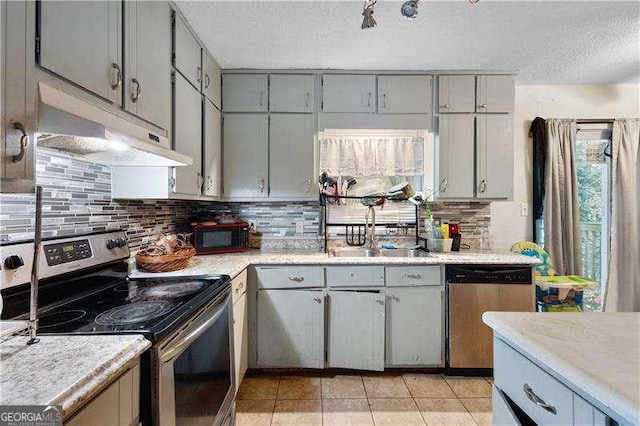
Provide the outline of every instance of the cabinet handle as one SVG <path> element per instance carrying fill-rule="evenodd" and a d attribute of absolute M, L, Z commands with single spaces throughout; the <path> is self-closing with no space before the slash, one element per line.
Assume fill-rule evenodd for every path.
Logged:
<path fill-rule="evenodd" d="M 443 109 L 448 109 L 450 108 L 450 104 L 446 103 L 448 104 L 441 105 L 440 108 Z"/>
<path fill-rule="evenodd" d="M 383 108 L 386 108 L 387 106 L 387 95 L 385 94 L 383 94 Z"/>
<path fill-rule="evenodd" d="M 314 299 L 314 301 L 318 302 L 316 303 L 320 303 L 322 302 L 322 298 L 317 296 L 315 296 Z"/>
<path fill-rule="evenodd" d="M 306 101 L 305 105 L 308 109 L 310 102 L 310 94 L 308 91 L 306 94 Z"/>
<path fill-rule="evenodd" d="M 20 138 L 20 150 L 18 154 L 12 156 L 12 163 L 17 163 L 23 160 L 26 150 L 30 143 L 30 139 L 25 127 L 22 123 L 16 122 L 13 124 L 13 128 L 20 131 L 22 134 Z"/>
<path fill-rule="evenodd" d="M 555 407 L 547 403 L 542 399 L 538 396 L 537 396 L 530 386 L 526 382 L 523 387 L 523 390 L 528 399 L 536 405 L 540 407 L 546 411 L 555 415 L 558 413 Z"/>
<path fill-rule="evenodd" d="M 200 83 L 202 79 L 202 69 L 201 67 L 197 67 L 197 82 Z"/>
<path fill-rule="evenodd" d="M 443 178 L 440 184 L 440 188 L 439 188 L 442 193 L 446 192 L 447 190 L 448 183 L 446 178 Z"/>
<path fill-rule="evenodd" d="M 384 300 L 378 299 L 376 299 L 376 303 L 381 304 L 379 305 L 384 305 Z"/>
<path fill-rule="evenodd" d="M 418 273 L 408 273 L 410 274 L 406 274 L 405 277 L 411 279 L 421 279 L 422 277 L 422 275 Z"/>
<path fill-rule="evenodd" d="M 241 290 L 244 286 L 244 282 L 240 282 L 238 285 L 238 286 Z"/>
<path fill-rule="evenodd" d="M 484 193 L 486 191 L 487 183 L 486 185 L 486 180 L 482 180 L 479 186 L 479 191 L 480 193 Z"/>
<path fill-rule="evenodd" d="M 130 98 L 132 102 L 132 103 L 136 103 L 139 99 L 141 94 L 141 90 L 139 82 L 136 78 L 132 78 L 131 80 L 131 84 L 136 86 L 135 87 L 135 91 L 131 91 L 130 94 Z"/>
<path fill-rule="evenodd" d="M 213 181 L 210 175 L 207 175 L 207 191 L 210 191 Z"/>
<path fill-rule="evenodd" d="M 395 295 L 391 295 L 391 299 L 395 301 L 400 301 L 400 298 L 399 297 Z"/>
<path fill-rule="evenodd" d="M 311 186 L 312 180 L 310 179 L 309 178 L 306 182 L 306 188 L 305 192 L 310 194 L 312 185 Z"/>
<path fill-rule="evenodd" d="M 297 282 L 299 283 L 304 281 L 304 277 L 302 276 L 291 276 L 287 278 L 291 281 Z"/>
<path fill-rule="evenodd" d="M 112 63 L 111 66 L 112 70 L 116 70 L 116 82 L 111 84 L 111 89 L 114 90 L 118 89 L 120 87 L 122 80 L 122 71 L 120 67 L 117 63 Z"/>
<path fill-rule="evenodd" d="M 202 193 L 202 190 L 204 182 L 203 175 L 202 177 L 201 173 L 197 173 L 197 184 L 196 191 L 200 193 Z"/>
<path fill-rule="evenodd" d="M 205 73 L 205 89 L 207 89 L 209 87 L 210 83 L 210 79 L 209 75 Z"/>
<path fill-rule="evenodd" d="M 370 107 L 371 105 L 371 99 L 372 95 L 371 92 L 368 92 L 367 99 L 367 107 Z"/>
<path fill-rule="evenodd" d="M 258 97 L 258 102 L 260 106 L 263 106 L 264 96 L 264 91 L 260 91 Z"/>
<path fill-rule="evenodd" d="M 477 108 L 481 109 L 485 109 L 487 108 L 487 104 L 482 104 L 477 106 L 479 107 Z"/>
<path fill-rule="evenodd" d="M 258 184 L 258 188 L 260 192 L 260 193 L 264 193 L 265 186 L 265 182 L 264 179 L 261 179 Z"/>

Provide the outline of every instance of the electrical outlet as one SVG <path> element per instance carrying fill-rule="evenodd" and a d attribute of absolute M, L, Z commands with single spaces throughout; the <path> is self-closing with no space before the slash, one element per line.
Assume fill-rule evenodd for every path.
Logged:
<path fill-rule="evenodd" d="M 529 204 L 527 203 L 521 203 L 520 210 L 520 212 L 521 216 L 525 217 L 529 215 Z"/>
<path fill-rule="evenodd" d="M 296 232 L 297 234 L 301 234 L 304 233 L 304 219 L 296 219 L 295 224 L 296 228 Z"/>

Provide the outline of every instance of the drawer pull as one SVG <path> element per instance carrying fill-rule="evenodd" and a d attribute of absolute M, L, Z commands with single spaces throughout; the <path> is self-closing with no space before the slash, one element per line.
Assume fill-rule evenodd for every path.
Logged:
<path fill-rule="evenodd" d="M 555 415 L 558 413 L 555 407 L 546 403 L 541 398 L 537 396 L 529 385 L 525 383 L 523 387 L 523 390 L 528 399 L 533 403 L 546 411 Z"/>
<path fill-rule="evenodd" d="M 300 276 L 292 276 L 294 277 L 289 277 L 289 278 L 290 281 L 299 282 L 297 283 L 302 282 L 304 281 L 304 277 Z"/>
<path fill-rule="evenodd" d="M 316 303 L 320 303 L 322 302 L 322 298 L 317 296 L 315 296 L 314 299 L 314 301 L 318 302 Z"/>
<path fill-rule="evenodd" d="M 410 274 L 406 274 L 405 277 L 411 279 L 421 279 L 422 277 L 422 275 L 418 273 L 408 273 Z"/>

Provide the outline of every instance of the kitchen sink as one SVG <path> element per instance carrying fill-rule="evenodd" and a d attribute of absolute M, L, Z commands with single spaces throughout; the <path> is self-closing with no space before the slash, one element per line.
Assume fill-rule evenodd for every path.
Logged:
<path fill-rule="evenodd" d="M 415 249 L 385 249 L 353 248 L 341 248 L 337 249 L 333 249 L 329 251 L 329 257 L 353 257 L 357 258 L 368 257 L 401 257 L 399 258 L 408 257 L 417 258 L 430 256 L 430 254 L 421 250 Z"/>

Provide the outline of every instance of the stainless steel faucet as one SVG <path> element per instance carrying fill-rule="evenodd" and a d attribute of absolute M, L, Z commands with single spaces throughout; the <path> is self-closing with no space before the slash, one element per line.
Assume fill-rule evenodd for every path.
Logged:
<path fill-rule="evenodd" d="M 376 227 L 375 220 L 375 209 L 372 205 L 368 207 L 365 216 L 365 230 L 368 235 L 369 248 L 373 249 L 377 249 Z M 371 216 L 371 226 L 369 226 L 369 216 Z"/>

